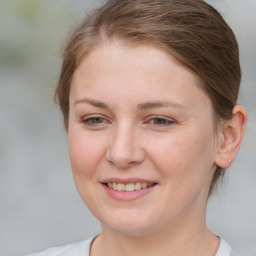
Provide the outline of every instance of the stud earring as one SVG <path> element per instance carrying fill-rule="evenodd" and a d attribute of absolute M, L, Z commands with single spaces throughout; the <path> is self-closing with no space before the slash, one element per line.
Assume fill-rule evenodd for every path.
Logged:
<path fill-rule="evenodd" d="M 228 160 L 229 163 L 231 163 L 231 160 Z"/>

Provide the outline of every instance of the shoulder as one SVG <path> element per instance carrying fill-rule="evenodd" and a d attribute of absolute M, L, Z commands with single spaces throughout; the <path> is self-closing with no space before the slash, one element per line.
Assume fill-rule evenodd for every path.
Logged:
<path fill-rule="evenodd" d="M 235 251 L 231 249 L 231 251 L 230 256 L 239 256 Z"/>
<path fill-rule="evenodd" d="M 220 242 L 218 250 L 216 254 L 214 255 L 217 256 L 240 256 L 231 248 L 230 244 L 229 244 L 224 240 L 220 238 Z"/>
<path fill-rule="evenodd" d="M 43 251 L 37 253 L 33 253 L 26 256 L 73 256 L 71 255 L 78 256 L 89 256 L 90 246 L 94 238 L 95 237 L 92 237 L 88 239 L 83 241 L 59 247 L 55 247 L 47 249 Z"/>

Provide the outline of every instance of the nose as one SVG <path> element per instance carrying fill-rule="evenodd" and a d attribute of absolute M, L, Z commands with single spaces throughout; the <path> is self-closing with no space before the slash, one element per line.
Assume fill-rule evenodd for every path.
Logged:
<path fill-rule="evenodd" d="M 106 157 L 109 162 L 119 168 L 125 169 L 135 165 L 137 165 L 143 162 L 145 158 L 145 154 L 141 144 L 140 143 L 139 136 L 136 129 L 127 124 L 123 124 L 118 126 L 117 126 L 110 139 L 109 146 L 106 153 Z"/>

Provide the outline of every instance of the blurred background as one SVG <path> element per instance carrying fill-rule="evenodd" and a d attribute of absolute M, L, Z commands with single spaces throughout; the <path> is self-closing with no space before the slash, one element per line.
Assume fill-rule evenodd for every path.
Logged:
<path fill-rule="evenodd" d="M 62 117 L 57 107 L 53 102 L 54 89 L 58 79 L 61 62 L 60 57 L 62 48 L 71 27 L 83 17 L 85 12 L 99 4 L 99 1 L 79 0 L 0 0 L 0 249 L 0 256 L 19 256 L 48 247 L 55 246 L 82 240 L 100 232 L 100 226 L 96 219 L 92 216 L 80 198 L 74 185 L 68 156 L 67 137 L 62 124 Z M 256 170 L 255 166 L 256 150 L 256 0 L 208 0 L 208 2 L 217 8 L 233 29 L 239 41 L 243 74 L 239 103 L 246 107 L 249 117 L 247 129 L 244 141 L 236 160 L 228 171 L 226 179 L 224 183 L 210 200 L 208 204 L 207 222 L 212 230 L 225 239 L 242 255 L 256 255 Z"/>

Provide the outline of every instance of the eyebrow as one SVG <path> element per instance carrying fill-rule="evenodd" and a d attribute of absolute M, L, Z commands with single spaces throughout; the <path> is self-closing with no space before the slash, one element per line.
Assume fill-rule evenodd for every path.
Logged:
<path fill-rule="evenodd" d="M 166 101 L 152 101 L 154 102 L 150 102 L 142 103 L 137 105 L 137 109 L 140 111 L 157 108 L 168 107 L 172 107 L 180 109 L 189 109 L 187 106 L 180 104 L 176 102 Z M 74 102 L 74 106 L 78 104 L 85 103 L 87 103 L 96 107 L 104 109 L 110 109 L 108 105 L 105 103 L 94 99 L 84 98 L 82 99 L 77 100 Z"/>
<path fill-rule="evenodd" d="M 84 99 L 77 100 L 74 102 L 74 106 L 78 104 L 84 103 L 88 103 L 96 107 L 105 109 L 109 109 L 109 108 L 106 103 L 102 102 L 92 99 L 86 98 L 82 98 Z"/>
<path fill-rule="evenodd" d="M 138 110 L 144 110 L 156 108 L 167 107 L 172 107 L 182 109 L 188 109 L 188 107 L 184 105 L 180 104 L 176 102 L 164 101 L 155 101 L 153 102 L 143 103 L 138 105 Z"/>

